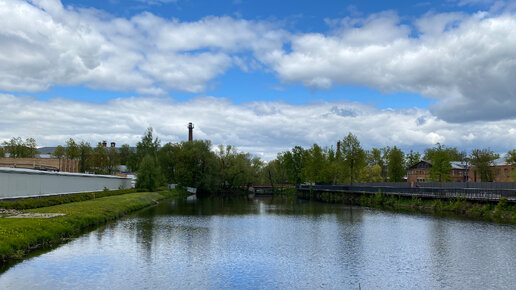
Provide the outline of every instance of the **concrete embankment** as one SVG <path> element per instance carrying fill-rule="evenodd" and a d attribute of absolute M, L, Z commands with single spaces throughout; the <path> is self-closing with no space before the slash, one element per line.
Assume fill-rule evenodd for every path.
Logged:
<path fill-rule="evenodd" d="M 164 192 L 143 192 L 104 197 L 86 201 L 74 202 L 22 211 L 24 218 L 7 218 L 10 214 L 0 217 L 0 260 L 3 264 L 10 260 L 22 258 L 28 253 L 36 249 L 50 247 L 60 243 L 88 228 L 120 217 L 126 214 L 152 205 L 163 199 L 183 196 L 177 191 L 166 191 Z M 13 214 L 19 215 L 20 211 Z M 54 218 L 44 218 L 49 216 Z"/>

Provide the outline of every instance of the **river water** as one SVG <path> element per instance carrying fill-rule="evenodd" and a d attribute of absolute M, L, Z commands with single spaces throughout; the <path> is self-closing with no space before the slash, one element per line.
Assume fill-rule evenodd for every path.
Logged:
<path fill-rule="evenodd" d="M 87 233 L 51 251 L 26 260 L 12 267 L 0 275 L 0 289 L 280 289 L 358 289 L 360 283 L 361 289 L 516 289 L 516 226 L 411 214 L 395 213 L 358 207 L 317 203 L 274 201 L 270 199 L 254 200 L 203 199 L 196 201 L 179 200 L 167 201 Z"/>

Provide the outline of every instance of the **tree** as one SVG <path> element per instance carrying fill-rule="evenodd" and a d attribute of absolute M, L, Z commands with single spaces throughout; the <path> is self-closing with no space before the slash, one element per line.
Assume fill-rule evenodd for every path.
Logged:
<path fill-rule="evenodd" d="M 95 174 L 107 174 L 107 166 L 108 162 L 107 158 L 106 149 L 100 141 L 94 149 L 93 147 L 93 150 L 91 154 L 90 159 L 91 168 Z"/>
<path fill-rule="evenodd" d="M 394 146 L 390 152 L 388 156 L 388 165 L 390 180 L 392 182 L 401 182 L 406 173 L 406 171 L 404 167 L 404 153 L 399 149 L 395 146 Z"/>
<path fill-rule="evenodd" d="M 303 148 L 299 146 L 295 146 L 291 151 L 287 151 L 280 154 L 278 154 L 278 159 L 282 160 L 281 164 L 285 169 L 289 183 L 294 184 L 300 184 L 304 181 L 303 170 L 305 161 L 304 159 L 305 153 Z"/>
<path fill-rule="evenodd" d="M 414 165 L 420 162 L 421 160 L 421 155 L 419 152 L 415 152 L 412 150 L 411 149 L 409 153 L 405 155 L 405 169 L 407 170 Z"/>
<path fill-rule="evenodd" d="M 59 158 L 59 159 L 64 157 L 65 155 L 65 148 L 63 146 L 59 145 L 54 149 L 53 155 L 54 157 Z"/>
<path fill-rule="evenodd" d="M 139 190 L 156 191 L 160 184 L 161 180 L 160 170 L 157 164 L 154 156 L 149 155 L 145 155 L 140 164 L 137 175 L 136 186 Z"/>
<path fill-rule="evenodd" d="M 453 147 L 446 148 L 445 146 L 441 146 L 442 148 L 446 153 L 449 159 L 449 161 L 463 161 L 466 157 L 467 155 L 465 151 L 461 151 L 459 152 L 457 148 Z M 425 150 L 425 154 L 423 158 L 425 160 L 432 160 L 432 155 L 437 152 L 435 151 L 437 147 L 433 147 L 435 148 L 430 148 Z M 443 152 L 439 152 L 440 155 Z"/>
<path fill-rule="evenodd" d="M 21 137 L 14 137 L 8 141 L 4 141 L 2 144 L 9 155 L 10 158 L 35 158 L 37 154 L 37 145 L 35 139 L 31 138 L 27 138 L 24 142 Z"/>
<path fill-rule="evenodd" d="M 0 146 L 0 158 L 6 157 L 5 156 L 5 152 L 3 148 L 3 147 Z"/>
<path fill-rule="evenodd" d="M 128 144 L 124 144 L 119 148 L 120 164 L 123 165 L 127 165 L 130 154 L 134 152 L 133 151 Z"/>
<path fill-rule="evenodd" d="M 367 165 L 361 169 L 359 182 L 381 182 L 385 180 L 382 176 L 382 169 L 379 164 L 376 164 L 372 165 Z"/>
<path fill-rule="evenodd" d="M 81 142 L 78 146 L 79 157 L 79 171 L 82 172 L 86 172 L 90 170 L 91 163 L 90 161 L 90 157 L 93 150 L 88 142 L 82 141 Z"/>
<path fill-rule="evenodd" d="M 65 154 L 68 159 L 75 160 L 79 158 L 80 156 L 80 152 L 78 144 L 76 143 L 74 139 L 71 138 L 67 141 L 66 142 L 67 146 L 66 147 Z"/>
<path fill-rule="evenodd" d="M 516 149 L 513 149 L 509 151 L 508 152 L 506 155 L 506 162 L 512 166 L 511 175 L 511 177 L 512 181 L 516 182 Z"/>
<path fill-rule="evenodd" d="M 352 183 L 359 178 L 359 174 L 361 170 L 366 164 L 366 155 L 365 151 L 361 148 L 360 143 L 354 134 L 350 133 L 342 140 L 342 153 L 344 158 L 344 162 L 349 169 L 350 183 Z"/>
<path fill-rule="evenodd" d="M 432 166 L 429 171 L 430 177 L 433 181 L 437 181 L 441 183 L 445 181 L 450 181 L 450 170 L 452 169 L 450 161 L 449 152 L 445 146 L 437 143 L 435 147 L 430 149 L 426 149 L 425 155 L 426 157 L 428 152 L 432 152 L 429 155 Z"/>
<path fill-rule="evenodd" d="M 491 166 L 494 166 L 494 160 L 498 159 L 499 155 L 495 153 L 488 148 L 486 149 L 473 149 L 470 158 L 471 164 L 475 173 L 479 175 L 482 182 L 488 182 L 494 180 L 494 174 Z"/>

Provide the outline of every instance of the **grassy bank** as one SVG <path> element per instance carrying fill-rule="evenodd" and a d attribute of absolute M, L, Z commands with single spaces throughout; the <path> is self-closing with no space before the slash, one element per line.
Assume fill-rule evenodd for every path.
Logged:
<path fill-rule="evenodd" d="M 490 203 L 466 201 L 465 199 L 427 199 L 402 197 L 380 193 L 374 194 L 348 194 L 323 192 L 321 193 L 300 193 L 301 197 L 307 199 L 312 199 L 325 202 L 351 204 L 376 208 L 395 211 L 428 213 L 436 215 L 444 215 L 457 216 L 496 222 L 505 223 L 516 224 L 516 205 L 508 203 L 506 199 L 502 199 L 497 203 Z"/>
<path fill-rule="evenodd" d="M 48 207 L 43 207 L 23 211 L 26 213 L 61 213 L 67 215 L 48 219 L 40 218 L 0 218 L 0 260 L 4 262 L 13 259 L 19 259 L 29 252 L 35 249 L 53 246 L 89 227 L 107 222 L 123 215 L 154 204 L 159 200 L 171 197 L 178 197 L 182 194 L 178 192 L 163 191 L 165 192 L 143 192 L 103 197 L 84 201 L 67 203 Z"/>

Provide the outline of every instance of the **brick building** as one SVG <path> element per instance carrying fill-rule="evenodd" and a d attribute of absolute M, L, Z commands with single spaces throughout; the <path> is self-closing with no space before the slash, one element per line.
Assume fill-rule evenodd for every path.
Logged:
<path fill-rule="evenodd" d="M 432 166 L 430 161 L 423 160 L 409 168 L 408 173 L 408 177 L 407 182 L 426 182 L 431 181 L 429 171 Z M 455 162 L 451 162 L 451 168 L 450 173 L 451 181 L 456 182 L 466 182 L 466 169 L 465 165 L 461 164 L 461 162 L 457 162 L 453 161 Z"/>
<path fill-rule="evenodd" d="M 0 167 L 20 168 L 42 170 L 50 171 L 71 172 L 79 172 L 78 164 L 78 160 L 72 160 L 64 158 L 5 158 L 0 158 Z"/>

